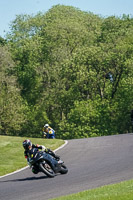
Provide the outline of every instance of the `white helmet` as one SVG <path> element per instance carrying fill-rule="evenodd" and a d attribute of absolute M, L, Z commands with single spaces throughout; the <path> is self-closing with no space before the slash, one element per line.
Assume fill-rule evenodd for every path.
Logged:
<path fill-rule="evenodd" d="M 49 126 L 49 124 L 45 124 L 44 127 L 44 128 L 48 128 Z"/>

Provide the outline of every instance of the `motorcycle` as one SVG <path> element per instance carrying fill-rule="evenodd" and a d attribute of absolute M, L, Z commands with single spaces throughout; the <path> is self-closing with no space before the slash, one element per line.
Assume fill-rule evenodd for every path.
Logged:
<path fill-rule="evenodd" d="M 38 172 L 42 172 L 48 176 L 49 177 L 53 177 L 58 173 L 65 174 L 69 171 L 68 170 L 63 161 L 62 160 L 58 160 L 51 155 L 43 151 L 38 151 L 38 149 L 37 148 L 33 148 L 29 153 L 30 157 L 29 156 L 29 161 L 28 161 L 30 166 L 34 171 L 33 173 L 37 174 Z"/>

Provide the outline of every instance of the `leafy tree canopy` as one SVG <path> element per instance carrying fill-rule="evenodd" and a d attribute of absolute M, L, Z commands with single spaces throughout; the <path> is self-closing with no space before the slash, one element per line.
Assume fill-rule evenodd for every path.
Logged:
<path fill-rule="evenodd" d="M 51 8 L 48 12 L 35 15 L 18 15 L 15 20 L 11 23 L 11 30 L 7 36 L 7 44 L 15 64 L 13 69 L 12 76 L 16 77 L 20 90 L 21 97 L 25 103 L 23 104 L 27 111 L 23 113 L 26 118 L 25 124 L 20 131 L 20 134 L 29 134 L 41 136 L 41 128 L 43 124 L 48 122 L 56 129 L 57 137 L 70 138 L 74 138 L 123 133 L 131 131 L 130 116 L 130 111 L 132 108 L 133 88 L 133 76 L 132 72 L 133 54 L 133 18 L 129 16 L 124 15 L 120 17 L 111 16 L 106 18 L 99 16 L 89 12 L 85 12 L 70 6 L 58 5 Z"/>

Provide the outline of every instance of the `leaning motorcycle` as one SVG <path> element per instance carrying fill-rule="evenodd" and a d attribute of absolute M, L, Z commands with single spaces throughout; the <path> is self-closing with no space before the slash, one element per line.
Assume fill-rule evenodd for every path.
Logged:
<path fill-rule="evenodd" d="M 58 160 L 51 155 L 47 153 L 42 151 L 38 151 L 38 149 L 37 148 L 33 148 L 29 153 L 30 157 L 29 156 L 29 161 L 28 161 L 31 168 L 34 169 L 34 173 L 37 174 L 38 172 L 42 172 L 48 176 L 49 177 L 53 177 L 58 173 L 65 174 L 69 171 L 68 170 L 63 161 L 62 160 Z"/>

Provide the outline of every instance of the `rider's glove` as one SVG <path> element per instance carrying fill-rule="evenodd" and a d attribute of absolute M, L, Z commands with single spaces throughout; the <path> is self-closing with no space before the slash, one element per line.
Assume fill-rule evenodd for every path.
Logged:
<path fill-rule="evenodd" d="M 50 149 L 46 148 L 45 151 L 47 153 L 51 152 L 50 151 Z"/>

